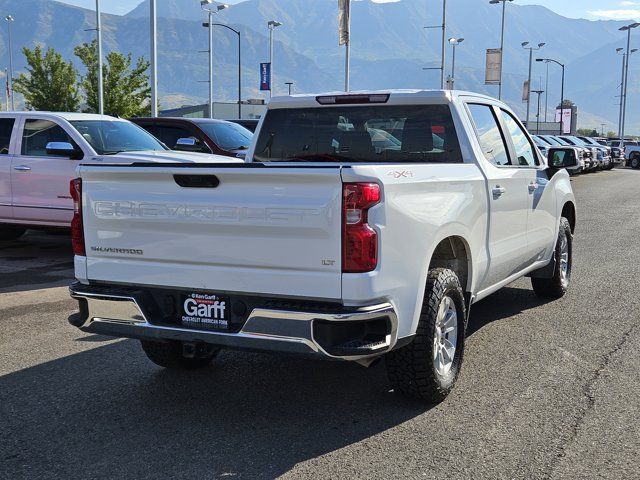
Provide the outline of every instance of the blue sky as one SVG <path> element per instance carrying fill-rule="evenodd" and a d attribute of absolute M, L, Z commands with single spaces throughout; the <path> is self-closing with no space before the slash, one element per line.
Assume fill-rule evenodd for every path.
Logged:
<path fill-rule="evenodd" d="M 514 0 L 519 4 L 527 4 L 542 5 L 564 16 L 575 18 L 586 18 L 592 20 L 616 19 L 621 20 L 640 19 L 640 0 Z M 104 11 L 110 13 L 123 14 L 135 7 L 142 0 L 102 0 L 102 7 Z M 91 8 L 95 8 L 95 0 L 58 0 L 66 3 Z M 191 2 L 197 5 L 197 0 L 182 0 L 186 3 Z M 227 3 L 237 3 L 242 0 L 226 0 Z M 377 1 L 396 1 L 394 0 L 373 0 Z M 434 2 L 439 3 L 439 0 L 428 0 Z"/>

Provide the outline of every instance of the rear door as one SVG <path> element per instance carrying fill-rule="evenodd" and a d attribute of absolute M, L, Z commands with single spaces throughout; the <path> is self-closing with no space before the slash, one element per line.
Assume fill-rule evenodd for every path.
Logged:
<path fill-rule="evenodd" d="M 311 298 L 339 299 L 341 295 L 341 205 L 342 185 L 339 167 L 296 167 L 249 165 L 238 167 L 197 167 L 156 165 L 142 167 L 82 166 L 84 221 L 88 279 L 94 280 L 218 292 L 249 292 L 271 297 L 281 296 Z"/>
<path fill-rule="evenodd" d="M 11 172 L 11 162 L 10 147 L 13 128 L 16 120 L 12 118 L 0 118 L 0 219 L 13 219 L 12 205 Z"/>
<path fill-rule="evenodd" d="M 467 103 L 480 145 L 488 164 L 485 169 L 488 181 L 489 213 L 489 236 L 488 240 L 489 258 L 489 266 L 487 274 L 481 284 L 481 290 L 492 286 L 522 270 L 528 261 L 527 240 L 528 184 L 530 180 L 529 172 L 519 167 L 512 161 L 513 155 L 511 146 L 502 123 L 500 110 L 489 104 Z"/>
<path fill-rule="evenodd" d="M 75 171 L 79 161 L 64 157 L 46 154 L 46 145 L 50 142 L 66 142 L 78 146 L 62 126 L 51 120 L 27 117 L 22 125 L 20 149 L 13 158 L 11 174 L 13 209 L 14 217 L 25 222 L 38 222 L 70 224 L 73 213 L 73 205 L 69 191 L 69 182 L 75 175 Z"/>

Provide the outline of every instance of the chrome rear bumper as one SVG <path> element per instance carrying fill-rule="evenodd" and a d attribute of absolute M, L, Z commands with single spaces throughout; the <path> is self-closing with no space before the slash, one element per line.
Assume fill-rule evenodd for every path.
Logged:
<path fill-rule="evenodd" d="M 200 330 L 156 323 L 146 316 L 139 299 L 133 295 L 115 294 L 107 287 L 102 293 L 99 288 L 75 283 L 70 288 L 71 297 L 80 302 L 80 314 L 71 315 L 68 322 L 86 332 L 119 337 L 165 341 L 173 340 L 182 342 L 211 344 L 226 348 L 278 351 L 309 354 L 354 361 L 373 358 L 391 350 L 397 342 L 398 318 L 391 303 L 383 303 L 336 312 L 317 312 L 284 310 L 265 308 L 254 308 L 239 332 L 233 333 L 215 330 Z M 319 323 L 326 325 L 337 325 L 349 322 L 355 324 L 385 320 L 388 327 L 382 340 L 355 347 L 348 351 L 329 348 L 313 334 L 318 330 L 313 327 Z"/>

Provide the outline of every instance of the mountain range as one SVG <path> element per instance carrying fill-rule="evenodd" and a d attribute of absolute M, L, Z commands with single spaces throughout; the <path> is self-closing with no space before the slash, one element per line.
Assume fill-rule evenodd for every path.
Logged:
<path fill-rule="evenodd" d="M 616 131 L 621 60 L 615 49 L 626 45 L 626 34 L 617 30 L 627 22 L 577 20 L 560 16 L 543 7 L 508 3 L 506 19 L 504 97 L 519 114 L 524 115 L 521 90 L 528 68 L 528 52 L 521 47 L 522 42 L 547 43 L 536 55 L 555 59 L 566 65 L 565 97 L 578 104 L 580 125 Z M 247 0 L 217 14 L 215 20 L 242 31 L 243 98 L 263 98 L 258 89 L 258 63 L 268 60 L 268 20 L 275 19 L 284 24 L 275 31 L 274 71 L 275 93 L 286 93 L 285 81 L 292 81 L 295 93 L 337 90 L 342 89 L 344 49 L 337 45 L 337 0 Z M 393 3 L 379 3 L 363 0 L 352 3 L 352 89 L 414 88 L 439 88 L 439 72 L 422 69 L 439 66 L 440 30 L 423 28 L 441 23 L 441 0 L 403 0 Z M 159 82 L 161 106 L 167 108 L 206 101 L 208 64 L 206 54 L 200 51 L 207 49 L 207 31 L 200 23 L 206 18 L 197 0 L 158 0 Z M 73 58 L 73 46 L 94 38 L 95 15 L 93 11 L 49 0 L 0 0 L 0 13 L 11 13 L 16 20 L 12 25 L 15 72 L 24 69 L 24 57 L 17 49 L 38 43 L 56 48 L 67 58 Z M 496 95 L 498 88 L 484 85 L 485 49 L 500 47 L 500 7 L 483 0 L 457 0 L 449 3 L 447 35 L 465 38 L 456 53 L 456 87 Z M 126 15 L 103 15 L 105 50 L 116 50 L 149 57 L 149 0 L 145 1 Z M 237 94 L 237 36 L 226 29 L 217 28 L 214 41 L 214 79 L 215 99 L 233 101 Z M 640 93 L 636 81 L 640 68 L 631 61 L 629 88 L 628 131 L 640 133 L 640 113 L 632 111 Z M 550 64 L 549 110 L 556 106 L 560 98 L 560 67 Z M 534 62 L 533 87 L 546 87 L 546 64 Z M 0 32 L 0 63 L 8 65 L 7 28 Z"/>

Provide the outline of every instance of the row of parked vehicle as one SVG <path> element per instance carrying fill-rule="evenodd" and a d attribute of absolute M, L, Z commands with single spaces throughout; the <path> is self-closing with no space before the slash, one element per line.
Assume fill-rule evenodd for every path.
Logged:
<path fill-rule="evenodd" d="M 575 157 L 577 161 L 576 166 L 567 168 L 570 174 L 587 173 L 602 170 L 610 170 L 614 168 L 615 164 L 623 160 L 623 155 L 621 149 L 614 149 L 607 145 L 606 141 L 599 139 L 584 136 L 562 135 L 558 136 L 554 135 L 533 135 L 533 139 L 537 146 L 545 156 L 551 148 L 564 150 L 570 155 Z"/>
<path fill-rule="evenodd" d="M 630 139 L 624 139 L 617 138 L 613 139 L 609 139 L 608 144 L 612 149 L 614 151 L 618 151 L 620 156 L 624 159 L 626 165 L 634 169 L 640 169 L 640 142 Z"/>

